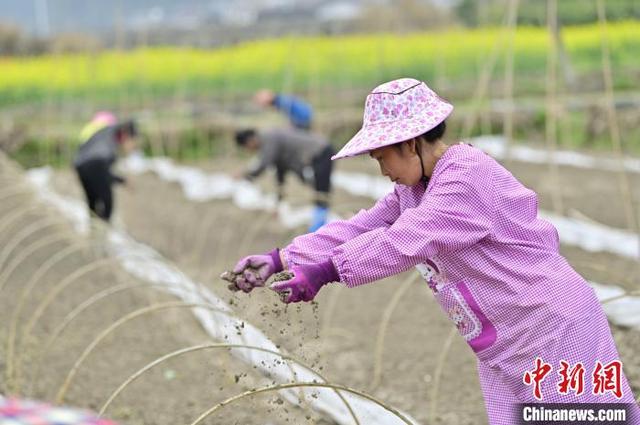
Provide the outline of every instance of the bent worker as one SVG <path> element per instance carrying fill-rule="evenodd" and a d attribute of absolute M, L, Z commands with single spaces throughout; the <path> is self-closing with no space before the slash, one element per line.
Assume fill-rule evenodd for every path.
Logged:
<path fill-rule="evenodd" d="M 284 113 L 287 117 L 293 127 L 303 130 L 310 130 L 312 126 L 313 116 L 313 110 L 310 104 L 304 101 L 300 98 L 292 95 L 277 94 L 270 90 L 266 89 L 262 89 L 255 94 L 254 100 L 257 104 L 263 107 L 271 106 Z"/>
<path fill-rule="evenodd" d="M 311 300 L 329 282 L 339 282 L 350 288 L 376 281 L 417 267 L 438 303 L 476 355 L 480 381 L 490 425 L 514 425 L 524 403 L 625 403 L 628 424 L 640 424 L 640 413 L 624 373 L 606 316 L 593 290 L 560 253 L 558 234 L 553 225 L 538 217 L 537 196 L 490 156 L 466 143 L 444 144 L 445 120 L 454 108 L 424 83 L 408 77 L 383 84 L 367 95 L 363 127 L 332 159 L 367 154 L 379 163 L 381 173 L 395 183 L 394 190 L 368 210 L 363 210 L 348 220 L 332 221 L 314 233 L 296 237 L 286 248 L 240 259 L 233 272 L 225 275 L 231 289 L 247 291 L 263 285 L 272 274 L 287 269 L 294 277 L 270 285 L 287 303 Z M 561 387 L 561 371 L 568 375 L 582 367 L 584 387 Z"/>
<path fill-rule="evenodd" d="M 103 126 L 93 133 L 79 148 L 74 161 L 74 166 L 85 193 L 88 206 L 91 212 L 103 220 L 108 222 L 112 214 L 113 206 L 113 200 L 112 185 L 126 183 L 124 178 L 112 172 L 112 167 L 116 161 L 119 154 L 129 154 L 135 147 L 136 125 L 132 120 Z"/>
<path fill-rule="evenodd" d="M 329 198 L 331 190 L 331 177 L 333 166 L 331 157 L 335 152 L 327 139 L 317 134 L 290 128 L 259 131 L 252 129 L 243 130 L 236 133 L 236 141 L 239 147 L 259 153 L 259 160 L 256 166 L 245 172 L 244 177 L 249 180 L 253 180 L 270 167 L 275 167 L 279 201 L 284 198 L 284 186 L 287 173 L 291 170 L 304 182 L 312 186 L 315 191 L 314 207 L 309 231 L 313 232 L 325 224 L 328 216 L 329 204 Z"/>
<path fill-rule="evenodd" d="M 82 129 L 80 133 L 80 143 L 87 141 L 90 137 L 103 128 L 110 125 L 115 125 L 118 121 L 116 117 L 112 112 L 108 111 L 100 111 L 95 113 L 90 122 L 87 123 Z"/>

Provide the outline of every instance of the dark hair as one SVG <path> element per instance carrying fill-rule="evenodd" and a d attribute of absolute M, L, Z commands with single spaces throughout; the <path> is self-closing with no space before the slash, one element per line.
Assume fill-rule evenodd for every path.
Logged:
<path fill-rule="evenodd" d="M 435 126 L 435 127 L 419 136 L 418 137 L 423 139 L 429 143 L 433 143 L 438 140 L 442 138 L 446 130 L 446 122 L 442 120 L 442 122 Z M 405 142 L 395 143 L 396 148 L 401 149 L 401 145 Z"/>
<path fill-rule="evenodd" d="M 138 129 L 134 120 L 128 120 L 120 122 L 116 126 L 116 133 L 118 141 L 122 141 L 123 137 L 127 136 L 130 137 L 136 137 L 138 134 Z"/>
<path fill-rule="evenodd" d="M 237 145 L 241 147 L 245 147 L 249 140 L 255 136 L 257 132 L 253 129 L 245 129 L 243 130 L 237 131 L 235 134 L 235 138 Z"/>
<path fill-rule="evenodd" d="M 420 137 L 424 138 L 427 142 L 432 143 L 442 138 L 446 130 L 446 123 L 447 122 L 443 121 L 430 130 L 420 136 Z"/>

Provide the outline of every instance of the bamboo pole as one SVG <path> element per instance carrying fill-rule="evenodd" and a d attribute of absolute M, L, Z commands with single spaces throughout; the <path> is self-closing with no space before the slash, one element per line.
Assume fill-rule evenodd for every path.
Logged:
<path fill-rule="evenodd" d="M 618 180 L 621 193 L 623 197 L 624 208 L 628 229 L 638 233 L 639 229 L 638 219 L 634 213 L 633 198 L 629 178 L 625 170 L 621 136 L 614 101 L 612 72 L 606 14 L 605 6 L 603 0 L 596 0 L 597 10 L 601 36 L 602 60 L 602 70 L 605 87 L 604 98 L 606 105 L 608 121 L 613 150 L 619 164 Z M 638 243 L 640 247 L 640 236 Z"/>
<path fill-rule="evenodd" d="M 502 42 L 505 37 L 499 37 L 488 57 L 481 72 L 479 79 L 473 98 L 471 111 L 466 115 L 462 131 L 462 138 L 465 139 L 470 136 L 478 118 L 478 109 L 483 99 L 485 98 L 489 83 L 495 67 Z M 510 31 L 515 25 L 517 17 L 517 5 L 516 0 L 510 0 L 508 6 L 506 13 L 506 23 L 503 31 Z"/>
<path fill-rule="evenodd" d="M 514 41 L 517 24 L 517 19 L 513 26 L 509 28 L 507 39 L 505 67 L 505 75 L 503 87 L 504 93 L 505 110 L 504 117 L 503 132 L 505 139 L 505 160 L 508 164 L 511 159 L 511 147 L 513 143 L 514 100 L 513 97 L 514 75 Z M 513 0 L 514 6 L 516 17 L 519 4 L 519 0 Z"/>
<path fill-rule="evenodd" d="M 557 149 L 557 112 L 558 106 L 556 97 L 557 87 L 557 63 L 558 53 L 557 38 L 555 37 L 557 26 L 557 0 L 547 0 L 547 25 L 549 33 L 550 46 L 548 51 L 547 60 L 546 89 L 546 113 L 545 126 L 548 168 L 552 183 L 551 193 L 553 210 L 557 215 L 563 215 L 564 210 L 563 206 L 561 188 L 558 167 L 556 163 L 555 156 Z"/>

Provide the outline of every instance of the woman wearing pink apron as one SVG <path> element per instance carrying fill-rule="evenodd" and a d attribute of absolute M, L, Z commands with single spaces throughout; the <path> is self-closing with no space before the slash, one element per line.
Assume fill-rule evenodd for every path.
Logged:
<path fill-rule="evenodd" d="M 382 174 L 396 183 L 394 191 L 378 201 L 371 209 L 361 211 L 349 219 L 329 223 L 315 232 L 295 238 L 286 248 L 242 259 L 227 277 L 231 289 L 247 291 L 264 284 L 272 274 L 287 268 L 295 277 L 269 286 L 287 302 L 310 301 L 326 283 L 339 281 L 350 288 L 383 279 L 416 266 L 441 306 L 478 358 L 478 370 L 490 425 L 514 425 L 523 411 L 522 403 L 626 403 L 628 424 L 640 424 L 640 413 L 622 369 L 606 316 L 592 289 L 559 253 L 558 233 L 551 224 L 537 217 L 537 195 L 517 181 L 512 174 L 489 156 L 468 144 L 447 145 L 441 141 L 452 106 L 419 80 L 406 78 L 382 84 L 367 96 L 362 129 L 332 159 L 368 154 L 379 162 Z"/>

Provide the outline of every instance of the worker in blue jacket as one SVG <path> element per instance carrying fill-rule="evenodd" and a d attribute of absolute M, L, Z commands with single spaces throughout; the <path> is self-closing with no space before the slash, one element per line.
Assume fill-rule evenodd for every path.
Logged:
<path fill-rule="evenodd" d="M 259 105 L 265 107 L 273 107 L 282 112 L 287 116 L 291 124 L 296 128 L 304 130 L 310 130 L 312 126 L 313 110 L 309 104 L 296 96 L 280 94 L 275 93 L 268 89 L 262 89 L 255 94 L 254 101 Z"/>

